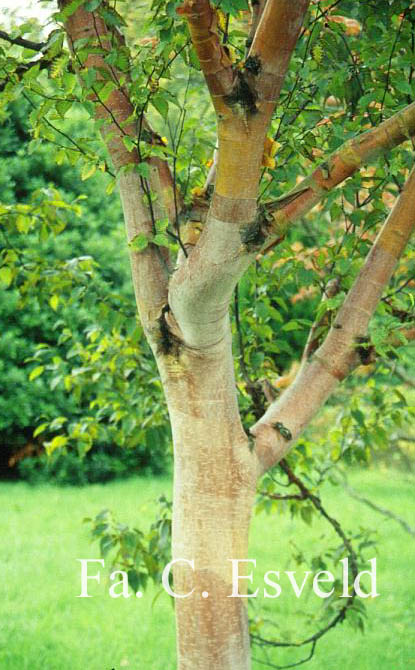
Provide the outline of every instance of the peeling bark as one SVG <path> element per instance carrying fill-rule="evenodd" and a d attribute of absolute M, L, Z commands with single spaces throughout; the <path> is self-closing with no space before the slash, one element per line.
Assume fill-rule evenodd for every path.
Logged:
<path fill-rule="evenodd" d="M 360 361 L 356 351 L 359 338 L 366 336 L 369 322 L 392 275 L 398 260 L 415 228 L 415 169 L 411 172 L 405 187 L 375 241 L 324 342 L 311 357 L 304 360 L 295 380 L 282 397 L 272 404 L 262 418 L 250 430 L 256 441 L 256 450 L 264 472 L 278 462 L 285 454 L 337 386 Z M 275 427 L 277 421 L 288 429 L 291 438 L 284 437 Z"/>
<path fill-rule="evenodd" d="M 194 593 L 188 598 L 175 600 L 179 666 L 180 670 L 209 670 L 214 667 L 223 670 L 250 670 L 250 658 L 247 614 L 243 598 L 228 598 L 232 591 L 232 579 L 230 558 L 243 558 L 247 557 L 249 524 L 256 488 L 258 466 L 256 456 L 249 448 L 249 441 L 241 425 L 237 403 L 232 354 L 229 323 L 225 337 L 208 351 L 182 346 L 177 357 L 168 356 L 158 360 L 167 400 L 173 433 L 174 451 L 173 557 L 194 560 L 195 572 L 183 564 L 177 564 L 174 574 L 174 591 L 180 594 L 188 593 L 194 588 Z M 210 595 L 204 599 L 202 592 L 206 592 Z"/>
<path fill-rule="evenodd" d="M 207 0 L 186 0 L 178 11 L 186 16 L 192 39 L 217 113 L 219 146 L 215 193 L 200 237 L 192 235 L 187 244 L 188 256 L 180 258 L 176 271 L 169 275 L 168 258 L 152 243 L 141 253 L 131 252 L 133 283 L 144 329 L 157 361 L 169 411 L 174 444 L 173 557 L 195 561 L 194 572 L 181 563 L 174 571 L 174 590 L 180 594 L 196 589 L 190 598 L 176 600 L 179 670 L 250 670 L 248 622 L 244 599 L 227 597 L 233 592 L 230 558 L 246 559 L 250 518 L 258 478 L 286 453 L 330 394 L 358 361 L 356 345 L 366 334 L 369 321 L 414 226 L 415 182 L 414 171 L 379 235 L 323 344 L 316 349 L 313 337 L 295 381 L 251 429 L 256 448 L 242 428 L 237 401 L 231 345 L 229 306 L 233 290 L 261 247 L 262 224 L 258 217 L 257 198 L 265 138 L 309 1 L 269 0 L 264 7 L 260 0 L 252 45 L 243 69 L 236 71 L 218 37 L 216 12 Z M 330 189 L 355 172 L 363 161 L 415 134 L 415 104 L 373 130 L 347 143 L 300 185 L 281 200 L 269 206 L 271 234 L 282 235 L 289 223 L 310 209 Z M 95 95 L 97 117 L 104 119 L 103 134 L 116 169 L 140 162 L 138 150 L 126 151 L 123 134 L 136 138 L 137 124 L 126 86 L 116 88 L 103 106 Z M 152 236 L 154 221 L 137 172 L 120 170 L 119 185 L 129 243 L 139 234 Z M 111 49 L 111 34 L 100 17 L 80 7 L 69 18 L 66 28 L 73 52 L 79 37 L 99 38 L 106 49 Z M 152 190 L 158 194 L 154 215 L 161 216 L 163 206 L 174 221 L 171 174 L 165 161 L 150 159 Z M 101 54 L 89 54 L 86 66 L 108 68 Z"/>

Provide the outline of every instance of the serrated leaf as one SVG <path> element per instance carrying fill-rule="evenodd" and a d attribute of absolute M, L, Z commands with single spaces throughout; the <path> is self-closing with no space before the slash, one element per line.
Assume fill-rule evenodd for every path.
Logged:
<path fill-rule="evenodd" d="M 56 58 L 62 51 L 64 40 L 64 32 L 59 29 L 52 32 L 48 41 L 47 48 L 47 54 L 50 59 Z"/>
<path fill-rule="evenodd" d="M 89 0 L 89 1 L 85 3 L 85 8 L 88 12 L 92 12 L 96 10 L 102 3 L 102 0 Z"/>
<path fill-rule="evenodd" d="M 73 0 L 54 18 L 56 18 L 64 22 L 83 4 L 84 0 Z"/>

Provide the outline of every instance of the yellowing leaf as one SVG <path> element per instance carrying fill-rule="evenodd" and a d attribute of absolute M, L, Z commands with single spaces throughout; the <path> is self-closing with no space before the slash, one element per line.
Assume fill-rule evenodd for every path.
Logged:
<path fill-rule="evenodd" d="M 1 283 L 7 287 L 10 286 L 12 279 L 12 272 L 10 268 L 6 266 L 0 268 L 0 279 Z"/>
<path fill-rule="evenodd" d="M 191 189 L 192 196 L 193 195 L 199 197 L 203 196 L 204 195 L 204 191 L 202 187 L 195 187 Z"/>
<path fill-rule="evenodd" d="M 278 149 L 281 145 L 270 137 L 266 137 L 264 144 L 264 151 L 262 161 L 262 166 L 267 167 L 272 169 L 275 168 L 276 162 L 274 157 L 276 154 Z"/>
<path fill-rule="evenodd" d="M 45 442 L 44 445 L 46 449 L 47 454 L 49 455 L 53 453 L 56 449 L 66 446 L 68 439 L 67 437 L 62 435 L 58 435 L 53 438 L 50 442 Z"/>
<path fill-rule="evenodd" d="M 114 179 L 112 179 L 108 184 L 106 188 L 106 193 L 107 195 L 111 195 L 113 192 L 115 188 L 116 184 L 116 180 Z"/>
<path fill-rule="evenodd" d="M 35 430 L 33 434 L 34 439 L 36 437 L 43 432 L 44 432 L 49 425 L 48 421 L 44 423 L 40 424 Z"/>
<path fill-rule="evenodd" d="M 44 371 L 44 366 L 36 366 L 31 372 L 29 376 L 29 381 L 33 381 L 34 380 L 41 375 Z"/>
<path fill-rule="evenodd" d="M 16 218 L 16 225 L 17 229 L 20 233 L 24 233 L 24 234 L 28 232 L 30 228 L 30 219 L 27 217 L 21 214 L 19 214 Z"/>
<path fill-rule="evenodd" d="M 276 164 L 276 163 L 275 159 L 268 156 L 264 156 L 262 161 L 262 165 L 263 167 L 267 167 L 272 169 L 275 168 Z"/>
<path fill-rule="evenodd" d="M 217 15 L 218 23 L 219 28 L 223 31 L 225 31 L 226 27 L 226 16 L 224 12 L 222 10 L 218 9 L 216 11 Z"/>
<path fill-rule="evenodd" d="M 52 295 L 49 301 L 49 303 L 52 309 L 55 311 L 57 310 L 59 303 L 59 296 L 55 294 L 53 295 Z"/>
<path fill-rule="evenodd" d="M 95 174 L 96 170 L 96 165 L 92 164 L 85 164 L 82 170 L 81 177 L 82 181 L 86 180 Z"/>

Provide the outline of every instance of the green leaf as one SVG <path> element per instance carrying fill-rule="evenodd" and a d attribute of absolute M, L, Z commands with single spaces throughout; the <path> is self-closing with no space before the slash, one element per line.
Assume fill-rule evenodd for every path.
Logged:
<path fill-rule="evenodd" d="M 132 569 L 128 571 L 128 581 L 129 585 L 135 593 L 138 589 L 140 585 L 140 579 L 139 574 L 136 569 Z"/>
<path fill-rule="evenodd" d="M 168 102 L 162 94 L 156 94 L 151 100 L 152 104 L 162 117 L 165 121 L 167 119 L 169 108 Z"/>
<path fill-rule="evenodd" d="M 148 163 L 142 162 L 136 166 L 137 173 L 138 172 L 143 178 L 148 179 L 150 178 L 150 169 Z"/>
<path fill-rule="evenodd" d="M 29 376 L 29 381 L 33 381 L 43 373 L 45 368 L 43 365 L 42 365 L 34 368 L 31 372 Z"/>
<path fill-rule="evenodd" d="M 3 285 L 7 287 L 11 285 L 12 279 L 12 272 L 10 268 L 6 266 L 3 266 L 0 270 L 0 281 Z"/>
<path fill-rule="evenodd" d="M 126 135 L 124 135 L 122 139 L 123 143 L 127 150 L 127 151 L 132 152 L 135 148 L 136 150 L 136 143 L 132 140 L 130 136 Z"/>
<path fill-rule="evenodd" d="M 143 233 L 139 233 L 134 237 L 128 245 L 133 251 L 140 252 L 144 250 L 148 245 L 149 244 L 149 240 L 147 236 Z"/>
<path fill-rule="evenodd" d="M 100 101 L 105 102 L 106 102 L 111 94 L 116 88 L 116 84 L 112 81 L 108 81 L 100 90 L 99 93 L 99 97 Z"/>
<path fill-rule="evenodd" d="M 61 100 L 56 103 L 56 109 L 59 115 L 63 118 L 64 118 L 67 111 L 72 107 L 72 103 L 69 101 L 65 100 Z"/>
<path fill-rule="evenodd" d="M 159 246 L 163 246 L 167 247 L 169 244 L 168 239 L 166 235 L 162 233 L 157 233 L 154 237 L 152 241 L 155 245 Z"/>
<path fill-rule="evenodd" d="M 116 540 L 112 537 L 108 535 L 105 535 L 101 538 L 100 543 L 100 548 L 101 556 L 105 558 L 105 557 L 108 553 L 116 544 Z"/>
<path fill-rule="evenodd" d="M 68 4 L 68 5 L 55 17 L 64 22 L 83 4 L 84 0 L 74 0 Z"/>
<path fill-rule="evenodd" d="M 96 10 L 102 3 L 102 0 L 89 0 L 89 1 L 85 3 L 85 8 L 88 12 L 92 12 Z"/>
<path fill-rule="evenodd" d="M 283 331 L 288 332 L 302 329 L 300 325 L 297 321 L 290 321 L 287 323 L 283 325 L 281 329 Z"/>
<path fill-rule="evenodd" d="M 165 231 L 168 227 L 169 221 L 168 217 L 164 217 L 166 218 L 159 219 L 155 222 L 157 233 L 161 233 Z"/>
<path fill-rule="evenodd" d="M 81 178 L 83 182 L 95 174 L 96 170 L 96 165 L 94 164 L 86 163 L 82 169 Z"/>
<path fill-rule="evenodd" d="M 19 214 L 16 219 L 16 224 L 17 230 L 21 233 L 26 234 L 29 230 L 31 226 L 31 223 L 29 218 L 21 214 Z"/>
<path fill-rule="evenodd" d="M 359 409 L 355 409 L 351 411 L 351 414 L 359 426 L 363 427 L 365 426 L 365 417 L 363 413 Z"/>
<path fill-rule="evenodd" d="M 52 31 L 52 32 L 48 40 L 47 48 L 47 52 L 48 58 L 52 60 L 58 56 L 62 51 L 64 40 L 64 32 L 60 29 Z M 64 57 L 66 60 L 66 55 Z"/>

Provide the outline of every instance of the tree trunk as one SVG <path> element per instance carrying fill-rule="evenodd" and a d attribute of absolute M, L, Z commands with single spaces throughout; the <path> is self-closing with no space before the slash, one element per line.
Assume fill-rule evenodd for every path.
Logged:
<path fill-rule="evenodd" d="M 143 327 L 157 360 L 168 404 L 174 440 L 173 558 L 193 562 L 176 564 L 174 571 L 174 592 L 190 596 L 176 599 L 179 670 L 248 670 L 251 666 L 246 600 L 233 596 L 232 559 L 247 559 L 249 525 L 258 477 L 282 458 L 326 399 L 359 360 L 359 348 L 366 337 L 369 321 L 414 227 L 415 171 L 411 173 L 408 183 L 387 220 L 323 342 L 312 356 L 306 356 L 294 383 L 250 429 L 250 440 L 243 430 L 238 409 L 228 311 L 233 290 L 267 238 L 273 244 L 284 236 L 287 228 L 344 179 L 356 172 L 365 160 L 411 137 L 415 131 L 415 107 L 411 105 L 371 131 L 346 143 L 286 195 L 258 210 L 258 189 L 266 134 L 310 0 L 266 0 L 254 13 L 255 34 L 250 35 L 251 46 L 244 63 L 233 63 L 221 39 L 216 11 L 209 0 L 184 0 L 178 11 L 187 17 L 190 33 L 217 114 L 219 146 L 216 181 L 209 213 L 199 240 L 187 257 L 182 253 L 172 275 L 168 252 L 155 243 L 156 222 L 167 216 L 174 229 L 177 224 L 177 191 L 166 161 L 155 157 L 148 158 L 149 178 L 144 180 L 137 168 L 143 161 L 139 143 L 143 126 L 155 144 L 157 140 L 144 117 L 145 105 L 139 111 L 129 97 L 129 75 L 111 66 L 103 51 L 125 46 L 121 33 L 106 24 L 99 11 L 91 12 L 69 0 L 58 0 L 59 8 L 67 7 L 66 29 L 83 88 L 96 104 L 96 115 L 118 177 L 130 249 L 134 287 Z M 83 69 L 96 68 L 98 85 L 106 80 L 118 83 L 104 102 L 83 77 Z M 134 241 L 141 236 L 149 242 L 144 250 L 136 251 Z M 78 40 L 90 38 L 90 51 L 78 48 Z M 237 591 L 242 595 L 248 583 L 243 579 Z"/>
<path fill-rule="evenodd" d="M 160 358 L 159 363 L 167 398 L 173 433 L 174 449 L 173 558 L 194 561 L 194 570 L 183 562 L 174 566 L 174 592 L 180 594 L 194 593 L 188 597 L 175 599 L 178 643 L 178 670 L 247 670 L 251 667 L 248 622 L 244 598 L 232 598 L 232 558 L 247 558 L 249 525 L 257 480 L 257 464 L 239 418 L 231 348 L 231 336 L 229 325 L 226 336 L 220 343 L 204 351 L 182 346 L 179 352 Z M 243 593 L 244 583 L 242 579 L 238 593 Z"/>

